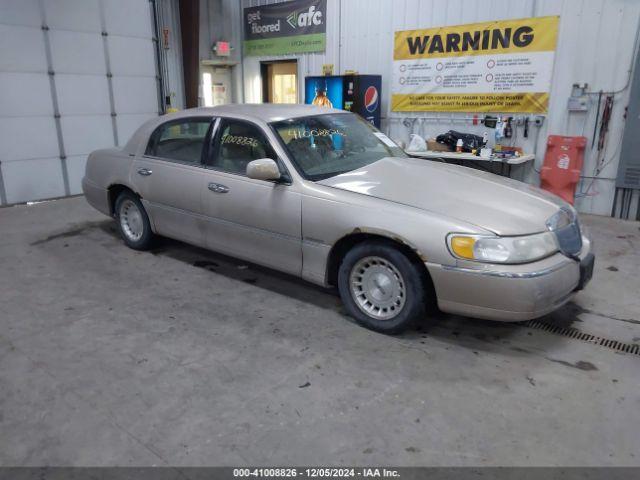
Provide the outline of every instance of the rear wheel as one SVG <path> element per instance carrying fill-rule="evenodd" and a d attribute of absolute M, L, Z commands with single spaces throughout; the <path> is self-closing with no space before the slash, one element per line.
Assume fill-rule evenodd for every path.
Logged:
<path fill-rule="evenodd" d="M 116 218 L 120 233 L 125 243 L 131 248 L 138 250 L 145 250 L 151 247 L 154 237 L 147 214 L 140 200 L 136 195 L 129 191 L 124 191 L 118 197 L 115 204 L 115 210 Z"/>
<path fill-rule="evenodd" d="M 384 241 L 372 241 L 359 244 L 347 253 L 339 269 L 338 276 L 338 285 L 341 297 L 349 314 L 360 324 L 373 330 L 386 333 L 398 333 L 412 326 L 425 316 L 429 290 L 424 267 L 410 259 L 390 242 Z"/>

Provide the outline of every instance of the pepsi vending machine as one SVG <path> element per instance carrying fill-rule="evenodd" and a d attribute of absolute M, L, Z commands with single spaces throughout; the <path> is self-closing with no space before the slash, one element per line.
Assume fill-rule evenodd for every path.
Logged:
<path fill-rule="evenodd" d="M 341 75 L 339 76 L 313 76 L 305 78 L 305 103 L 314 105 L 331 107 L 351 111 L 358 114 L 380 129 L 381 75 Z"/>

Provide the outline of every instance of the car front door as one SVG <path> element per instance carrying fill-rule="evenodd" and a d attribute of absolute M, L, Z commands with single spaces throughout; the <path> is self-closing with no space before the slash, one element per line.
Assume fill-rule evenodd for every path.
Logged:
<path fill-rule="evenodd" d="M 204 244 L 201 216 L 201 185 L 205 169 L 202 162 L 204 145 L 210 133 L 211 117 L 190 117 L 166 122 L 158 127 L 151 136 L 144 155 L 135 159 L 132 174 L 134 185 L 149 213 L 157 233 L 169 237 L 200 245 Z"/>
<path fill-rule="evenodd" d="M 301 196 L 295 190 L 282 163 L 277 157 L 265 132 L 257 125 L 246 121 L 234 119 L 221 119 L 217 126 L 211 149 L 207 160 L 206 179 L 202 187 L 202 202 L 205 219 L 205 241 L 209 248 L 264 265 L 299 275 L 302 267 L 301 232 Z M 277 182 L 251 179 L 246 176 L 246 167 L 249 162 L 261 158 L 270 158 L 278 161 L 285 178 Z"/>

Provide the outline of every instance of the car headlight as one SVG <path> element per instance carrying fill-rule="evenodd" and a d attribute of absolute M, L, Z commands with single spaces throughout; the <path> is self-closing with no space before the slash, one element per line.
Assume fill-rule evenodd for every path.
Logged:
<path fill-rule="evenodd" d="M 458 234 L 448 234 L 447 241 L 449 249 L 453 255 L 461 259 L 491 263 L 517 264 L 530 262 L 544 258 L 558 251 L 558 247 L 555 236 L 551 231 L 537 234 L 522 236 L 504 237 Z"/>

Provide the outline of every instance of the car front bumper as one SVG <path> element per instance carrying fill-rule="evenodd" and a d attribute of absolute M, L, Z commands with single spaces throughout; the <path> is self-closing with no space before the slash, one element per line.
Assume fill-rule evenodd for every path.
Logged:
<path fill-rule="evenodd" d="M 472 262 L 460 262 L 454 266 L 426 263 L 435 287 L 439 308 L 444 312 L 479 318 L 504 321 L 524 321 L 545 315 L 560 307 L 571 299 L 574 292 L 582 288 L 589 280 L 593 265 L 590 240 L 583 236 L 583 247 L 578 260 L 569 258 L 560 253 L 533 263 L 518 265 L 481 264 Z"/>

